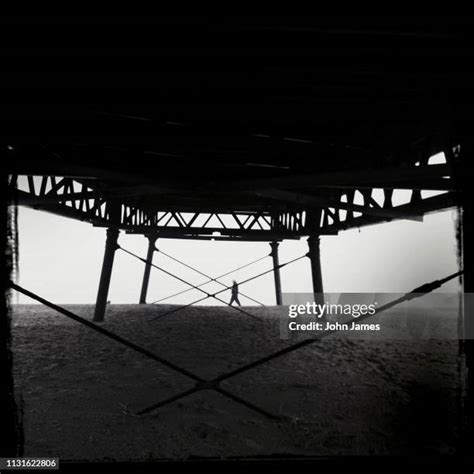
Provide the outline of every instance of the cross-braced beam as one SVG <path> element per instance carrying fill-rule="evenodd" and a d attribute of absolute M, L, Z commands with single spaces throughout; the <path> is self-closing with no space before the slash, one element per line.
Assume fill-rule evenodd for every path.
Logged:
<path fill-rule="evenodd" d="M 172 397 L 160 403 L 160 407 L 164 405 L 202 390 L 211 389 L 234 401 L 243 405 L 250 409 L 270 418 L 278 418 L 275 415 L 245 399 L 219 387 L 219 383 L 208 381 L 180 366 L 114 333 L 83 318 L 29 291 L 10 281 L 9 287 L 25 295 L 60 313 L 67 317 L 92 329 L 106 337 L 119 343 L 153 360 L 182 375 L 191 379 L 195 382 L 195 386 L 183 393 Z"/>
<path fill-rule="evenodd" d="M 238 307 L 233 306 L 229 303 L 223 300 L 217 296 L 219 294 L 230 289 L 232 287 L 227 287 L 213 294 L 211 294 L 200 288 L 190 283 L 178 276 L 168 271 L 163 268 L 151 263 L 151 266 L 193 288 L 206 295 L 201 299 L 197 301 L 198 302 L 203 301 L 209 298 L 213 298 L 218 301 L 230 307 L 239 312 L 259 321 L 261 321 L 261 319 L 250 313 Z M 119 249 L 132 256 L 146 263 L 146 260 L 134 253 L 120 246 L 118 246 Z M 182 307 L 172 312 L 174 312 L 183 309 L 184 307 Z M 172 313 L 165 313 L 165 315 L 171 314 Z M 164 315 L 160 315 L 162 318 Z M 193 305 L 195 302 L 190 304 Z M 191 305 L 187 305 L 186 307 Z"/>
<path fill-rule="evenodd" d="M 256 259 L 248 263 L 241 266 L 235 268 L 223 274 L 210 278 L 206 281 L 196 286 L 200 288 L 210 283 L 215 281 L 215 280 L 223 278 L 231 274 L 241 270 L 257 263 L 269 257 L 271 255 L 266 255 Z M 193 288 L 189 288 L 173 294 L 157 300 L 153 301 L 152 304 L 157 304 L 174 297 L 184 294 L 193 290 Z"/>
<path fill-rule="evenodd" d="M 137 415 L 145 414 L 202 390 L 213 390 L 267 417 L 276 419 L 280 417 L 220 387 L 221 383 L 247 371 L 309 345 L 320 341 L 336 331 L 336 329 L 323 331 L 317 337 L 299 342 L 249 363 L 231 371 L 220 375 L 212 380 L 207 380 L 170 361 L 139 346 L 134 343 L 103 328 L 21 287 L 10 280 L 8 285 L 13 289 L 90 328 L 115 341 L 120 343 L 165 366 L 174 371 L 191 379 L 196 383 L 193 387 L 166 399 L 153 404 L 138 411 Z M 421 286 L 415 289 L 401 297 L 378 308 L 374 314 L 378 314 L 401 303 L 421 296 L 434 290 L 450 280 L 460 276 L 464 272 L 460 271 L 441 279 Z M 359 317 L 360 322 L 374 315 L 368 313 Z"/>
<path fill-rule="evenodd" d="M 205 388 L 213 388 L 214 386 L 257 367 L 312 344 L 319 342 L 326 337 L 336 332 L 338 329 L 328 329 L 319 333 L 318 335 L 311 339 L 307 339 L 289 346 L 231 371 L 220 375 L 206 383 Z M 372 314 L 361 315 L 357 320 L 360 321 L 370 318 L 404 302 L 424 295 L 433 291 L 449 281 L 462 275 L 464 271 L 459 271 L 442 279 L 434 281 L 416 288 L 403 296 L 381 306 Z M 151 405 L 142 409 L 136 413 L 140 415 L 145 414 L 190 394 L 186 391 L 164 400 Z"/>
<path fill-rule="evenodd" d="M 225 284 L 219 281 L 219 277 L 215 278 L 212 277 L 207 274 L 184 262 L 159 249 L 155 245 L 155 250 L 170 259 L 203 276 L 209 279 L 208 282 L 214 282 L 218 284 L 222 287 L 229 288 Z M 240 295 L 253 302 L 261 306 L 265 306 L 264 304 L 257 300 L 241 292 L 240 291 Z M 203 285 L 199 285 L 195 288 L 199 288 Z"/>
<path fill-rule="evenodd" d="M 236 310 L 254 318 L 259 319 L 238 307 L 233 306 L 216 296 L 231 289 L 231 286 L 227 286 L 213 294 L 208 293 L 200 288 L 169 272 L 160 267 L 153 265 L 156 268 L 186 284 L 192 288 L 197 289 L 206 295 L 205 296 L 188 304 L 179 307 L 158 316 L 150 320 L 150 322 L 163 318 L 199 303 L 209 298 L 213 298 Z M 307 254 L 298 257 L 263 272 L 239 282 L 236 282 L 240 285 L 250 282 L 267 274 L 302 259 L 308 256 Z M 123 250 L 127 253 L 143 261 L 143 259 L 134 253 L 124 249 Z"/>

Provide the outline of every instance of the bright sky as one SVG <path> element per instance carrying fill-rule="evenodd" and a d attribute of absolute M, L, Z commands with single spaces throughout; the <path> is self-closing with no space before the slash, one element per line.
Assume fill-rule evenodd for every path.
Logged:
<path fill-rule="evenodd" d="M 338 236 L 321 236 L 321 256 L 324 290 L 328 293 L 351 292 L 404 293 L 432 280 L 439 279 L 458 271 L 456 233 L 457 211 L 451 210 L 425 216 L 422 222 L 405 220 L 340 232 Z M 86 223 L 27 208 L 20 207 L 18 214 L 19 234 L 19 284 L 45 298 L 57 303 L 86 304 L 95 302 L 104 250 L 106 230 Z M 226 242 L 161 239 L 157 241 L 158 248 L 213 277 L 223 274 L 270 253 L 270 247 L 268 243 Z M 142 262 L 118 250 L 116 254 L 109 295 L 111 303 L 138 303 L 144 266 Z M 306 258 L 281 269 L 282 291 L 288 293 L 312 293 L 310 261 Z M 188 288 L 185 284 L 156 269 L 152 269 L 147 301 L 151 302 Z M 273 274 L 269 274 L 240 286 L 240 291 L 265 304 L 275 304 Z M 154 263 L 195 285 L 203 283 L 206 278 L 182 266 L 159 253 L 155 253 Z M 307 243 L 305 239 L 281 242 L 279 250 L 280 264 L 307 253 Z M 121 246 L 141 256 L 146 257 L 148 241 L 144 236 L 121 233 L 119 240 Z M 221 281 L 229 286 L 233 279 L 241 281 L 271 268 L 271 257 L 256 264 L 236 272 Z M 194 289 L 185 294 L 168 300 L 167 303 L 186 304 L 201 298 L 204 294 Z M 395 206 L 410 199 L 410 191 L 396 191 L 393 198 Z M 439 290 L 444 292 L 457 291 L 459 282 L 454 279 Z M 444 154 L 440 154 L 430 158 L 430 164 L 445 162 Z M 214 283 L 203 288 L 215 292 L 223 287 Z M 34 303 L 28 298 L 17 294 L 18 303 Z M 26 177 L 19 177 L 19 187 L 26 186 Z M 206 300 L 201 304 L 216 304 L 216 300 Z M 255 304 L 242 297 L 242 304 Z M 228 292 L 220 296 L 224 299 L 231 298 Z M 431 193 L 423 192 L 422 197 L 428 197 Z"/>
<path fill-rule="evenodd" d="M 325 292 L 405 292 L 429 281 L 440 278 L 457 271 L 455 228 L 457 215 L 455 211 L 446 211 L 426 216 L 423 222 L 401 221 L 341 232 L 338 236 L 322 236 L 321 241 L 322 267 Z M 89 224 L 26 208 L 19 208 L 19 284 L 53 302 L 86 304 L 95 302 L 105 243 L 105 228 L 94 228 Z M 265 243 L 244 243 L 161 239 L 157 241 L 158 247 L 210 276 L 217 276 L 269 253 L 270 247 Z M 138 303 L 144 264 L 119 250 L 116 254 L 109 297 L 112 303 Z M 283 292 L 312 292 L 309 259 L 304 259 L 281 269 Z M 148 296 L 149 302 L 187 288 L 184 284 L 157 270 L 152 268 Z M 241 286 L 240 291 L 266 304 L 275 304 L 273 277 L 271 273 Z M 155 252 L 154 263 L 194 284 L 201 284 L 205 278 Z M 280 244 L 280 263 L 284 262 L 307 252 L 306 238 L 298 241 L 285 241 Z M 128 235 L 122 232 L 118 240 L 122 246 L 144 257 L 147 249 L 147 240 L 144 236 Z M 227 284 L 247 278 L 272 267 L 269 258 L 247 269 L 241 270 L 223 280 Z M 186 294 L 166 302 L 180 304 L 201 298 L 202 294 L 195 289 Z M 457 290 L 456 281 L 442 287 L 444 292 Z M 17 301 L 21 303 L 33 303 L 29 298 L 20 296 Z M 209 290 L 220 288 L 209 284 Z"/>

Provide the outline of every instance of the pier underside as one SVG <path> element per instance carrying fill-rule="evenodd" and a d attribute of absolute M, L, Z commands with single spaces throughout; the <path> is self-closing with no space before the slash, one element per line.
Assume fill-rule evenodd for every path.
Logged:
<path fill-rule="evenodd" d="M 382 424 L 368 421 L 373 415 L 370 402 L 380 396 L 367 377 L 365 361 L 369 360 L 379 387 L 387 383 L 402 397 L 409 395 L 422 414 L 417 422 L 429 440 L 426 453 L 469 452 L 461 443 L 472 438 L 473 340 L 461 341 L 463 372 L 459 375 L 457 340 L 440 348 L 449 364 L 451 386 L 443 385 L 431 371 L 422 382 L 413 374 L 398 378 L 399 361 L 429 362 L 432 348 L 390 346 L 391 356 L 376 345 L 361 345 L 359 365 L 353 363 L 350 341 L 335 348 L 338 364 L 322 354 L 326 340 L 307 348 L 312 342 L 278 349 L 267 339 L 268 355 L 241 345 L 235 367 L 223 357 L 218 373 L 209 373 L 212 363 L 193 367 L 192 350 L 207 350 L 190 328 L 190 315 L 199 301 L 224 302 L 229 319 L 215 322 L 216 327 L 235 319 L 233 326 L 251 335 L 268 326 L 268 311 L 277 314 L 282 304 L 281 268 L 301 259 L 309 258 L 315 301 L 324 298 L 324 269 L 321 265 L 320 242 L 347 230 L 405 220 L 422 222 L 425 215 L 449 209 L 459 209 L 460 271 L 408 290 L 405 299 L 430 292 L 454 278 L 462 278 L 464 293 L 474 292 L 472 249 L 472 209 L 474 134 L 474 55 L 471 26 L 461 19 L 408 20 L 403 25 L 393 19 L 345 20 L 338 27 L 327 18 L 293 17 L 197 19 L 159 18 L 137 21 L 124 36 L 125 19 L 109 22 L 115 42 L 99 48 L 103 24 L 53 21 L 45 27 L 31 19 L 28 27 L 37 32 L 38 44 L 33 50 L 16 29 L 2 24 L 0 34 L 16 38 L 21 60 L 18 65 L 10 53 L 1 67 L 10 91 L 0 109 L 1 142 L 0 149 L 11 206 L 26 206 L 104 229 L 105 248 L 95 307 L 63 308 L 9 279 L 8 286 L 68 318 L 99 340 L 118 343 L 117 358 L 128 348 L 155 365 L 145 369 L 144 385 L 159 371 L 160 397 L 150 382 L 150 396 L 132 409 L 119 396 L 112 400 L 137 431 L 136 419 L 148 421 L 161 413 L 167 423 L 184 411 L 193 418 L 199 438 L 227 436 L 211 422 L 202 429 L 204 411 L 213 411 L 202 398 L 204 392 L 233 401 L 240 410 L 250 410 L 275 423 L 269 440 L 277 446 L 296 425 L 278 424 L 286 410 L 317 443 L 308 447 L 301 437 L 291 446 L 291 454 L 332 455 L 334 450 L 348 454 L 368 454 L 351 450 L 357 423 L 368 423 L 365 442 L 377 439 L 377 453 L 409 452 L 420 437 L 405 434 L 398 424 L 387 442 L 379 442 L 387 426 L 401 419 L 411 422 L 414 416 L 402 402 L 393 412 L 377 413 Z M 224 283 L 212 294 L 152 261 L 156 251 L 219 284 L 218 278 L 160 249 L 161 239 L 267 242 L 271 269 L 237 283 L 242 284 L 269 273 L 274 276 L 276 308 L 235 307 L 222 298 L 222 293 L 232 289 Z M 137 306 L 132 310 L 146 312 L 168 328 L 158 333 L 157 353 L 119 332 L 134 319 L 108 321 L 108 294 L 116 252 L 122 252 L 144 264 L 143 281 L 137 283 Z M 200 292 L 200 299 L 183 306 L 153 305 L 146 299 L 151 272 L 160 271 Z M 334 449 L 334 438 L 316 436 L 326 428 L 320 416 L 326 412 L 340 416 L 357 383 L 364 394 L 349 416 L 351 422 L 339 419 L 349 437 Z M 447 418 L 462 417 L 462 437 L 443 419 L 446 437 L 441 440 L 422 407 L 437 408 L 434 400 L 419 396 L 424 389 L 431 396 L 440 385 Z M 212 416 L 226 421 L 231 430 L 242 421 L 251 449 L 228 437 L 226 443 L 236 442 L 235 455 L 272 451 L 272 447 L 252 444 L 253 419 L 230 417 L 225 404 L 216 404 Z M 306 384 L 310 359 L 320 381 L 335 370 L 347 386 L 327 386 L 305 406 L 293 397 L 299 389 L 320 390 Z M 276 372 L 262 373 L 266 382 L 260 390 L 252 376 L 228 388 L 226 381 L 292 353 Z M 307 239 L 307 253 L 283 262 L 278 253 L 281 241 Z M 149 240 L 146 254 L 138 255 L 126 248 L 119 239 L 125 233 L 143 235 Z M 177 328 L 182 327 L 186 352 L 176 350 L 176 363 L 160 352 L 162 343 L 169 348 L 176 342 L 167 338 Z M 186 451 L 219 455 L 220 445 L 206 452 L 192 436 L 176 442 Z M 95 395 L 101 391 L 100 367 L 80 373 Z M 474 334 L 472 309 L 466 304 L 461 325 L 466 334 Z M 289 407 L 275 397 L 285 379 L 291 386 Z M 153 456 L 173 456 L 173 448 L 165 445 L 162 452 L 150 452 Z M 314 414 L 310 426 L 300 422 L 307 409 Z M 50 46 L 58 37 L 72 52 Z M 35 77 L 36 90 L 25 89 L 25 79 Z M 183 387 L 173 378 L 182 376 L 193 384 Z M 138 336 L 150 336 L 151 331 L 136 326 Z M 215 362 L 216 352 L 209 351 L 210 361 Z M 104 442 L 91 437 L 83 443 Z M 219 345 L 226 339 L 216 332 Z M 244 391 L 257 394 L 249 400 Z M 325 406 L 324 397 L 335 401 Z"/>

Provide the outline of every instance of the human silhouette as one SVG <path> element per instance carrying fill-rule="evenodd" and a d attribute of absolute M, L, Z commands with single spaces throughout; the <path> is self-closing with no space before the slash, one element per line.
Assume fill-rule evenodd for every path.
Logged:
<path fill-rule="evenodd" d="M 229 304 L 230 304 L 231 306 L 234 301 L 240 306 L 241 306 L 241 304 L 238 298 L 238 293 L 239 293 L 237 281 L 233 280 L 232 290 L 232 294 L 231 299 Z"/>

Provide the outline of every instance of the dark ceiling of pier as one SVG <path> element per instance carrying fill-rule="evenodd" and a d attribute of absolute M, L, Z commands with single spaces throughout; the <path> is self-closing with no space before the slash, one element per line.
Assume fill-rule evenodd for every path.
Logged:
<path fill-rule="evenodd" d="M 358 179 L 354 172 L 409 165 L 444 148 L 446 141 L 464 135 L 471 125 L 474 70 L 471 18 L 431 17 L 247 17 L 101 17 L 75 17 L 28 18 L 2 17 L 0 35 L 3 46 L 0 70 L 4 85 L 0 121 L 5 142 L 14 147 L 7 164 L 11 173 L 40 174 L 98 178 L 116 188 L 132 184 L 192 191 L 197 200 L 201 190 L 212 189 L 223 196 L 262 185 L 262 180 L 275 179 L 279 186 L 305 175 L 338 176 L 343 180 Z M 149 195 L 150 187 L 143 186 L 142 192 Z"/>

